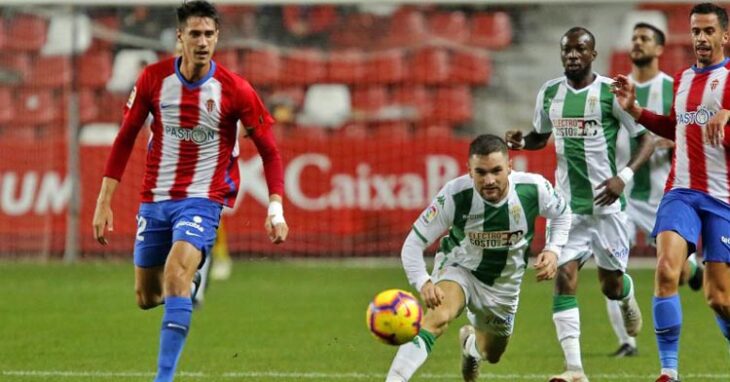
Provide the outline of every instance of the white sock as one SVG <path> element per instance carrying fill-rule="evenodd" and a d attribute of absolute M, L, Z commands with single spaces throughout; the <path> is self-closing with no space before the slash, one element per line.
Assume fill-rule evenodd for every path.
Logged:
<path fill-rule="evenodd" d="M 479 361 L 483 360 L 481 354 L 477 348 L 476 342 L 476 335 L 472 334 L 465 340 L 465 348 L 463 349 L 467 355 L 472 357 Z"/>
<path fill-rule="evenodd" d="M 414 340 L 399 347 L 386 378 L 386 382 L 407 382 L 421 365 L 426 361 L 428 354 L 425 344 L 420 336 L 416 336 Z"/>
<path fill-rule="evenodd" d="M 615 300 L 611 300 L 606 297 L 606 303 L 608 314 L 609 320 L 614 331 L 619 341 L 619 345 L 628 344 L 633 347 L 636 347 L 636 339 L 628 335 L 625 328 L 619 302 Z"/>
<path fill-rule="evenodd" d="M 557 336 L 563 350 L 565 358 L 567 370 L 576 371 L 583 371 L 581 359 L 580 344 L 579 340 L 580 336 L 580 321 L 578 308 L 572 308 L 567 310 L 561 311 L 553 314 L 553 320 L 556 328 Z"/>
<path fill-rule="evenodd" d="M 662 368 L 660 374 L 665 374 L 674 379 L 678 378 L 678 373 L 676 369 L 668 369 Z"/>

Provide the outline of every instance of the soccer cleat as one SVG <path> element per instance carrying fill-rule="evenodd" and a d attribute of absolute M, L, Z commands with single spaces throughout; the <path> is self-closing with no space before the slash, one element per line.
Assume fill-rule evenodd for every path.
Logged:
<path fill-rule="evenodd" d="M 193 285 L 191 296 L 191 298 L 194 304 L 196 304 L 196 297 L 200 288 L 202 277 L 200 271 L 196 271 L 196 273 L 195 273 L 192 281 Z"/>
<path fill-rule="evenodd" d="M 459 339 L 462 351 L 462 357 L 461 368 L 462 376 L 465 382 L 477 382 L 479 375 L 479 360 L 468 354 L 468 350 L 466 348 L 466 342 L 469 336 L 476 333 L 474 327 L 470 325 L 464 325 L 459 332 Z"/>
<path fill-rule="evenodd" d="M 609 355 L 612 357 L 619 358 L 626 357 L 630 357 L 637 356 L 638 354 L 638 348 L 634 347 L 627 343 L 623 343 L 617 350 L 611 354 Z"/>
<path fill-rule="evenodd" d="M 628 301 L 621 301 L 619 305 L 620 306 L 625 328 L 628 335 L 632 337 L 636 337 L 640 331 L 642 326 L 642 315 L 635 297 L 632 294 Z"/>
<path fill-rule="evenodd" d="M 552 376 L 549 380 L 549 382 L 589 382 L 588 378 L 585 375 L 582 371 L 566 371 L 563 373 L 558 375 Z"/>
<path fill-rule="evenodd" d="M 680 380 L 678 379 L 673 378 L 666 374 L 662 374 L 657 378 L 655 382 L 680 382 Z"/>
<path fill-rule="evenodd" d="M 698 291 L 702 289 L 703 279 L 703 274 L 704 272 L 703 267 L 698 261 L 697 268 L 694 275 L 689 279 L 687 283 L 690 288 L 694 291 Z"/>

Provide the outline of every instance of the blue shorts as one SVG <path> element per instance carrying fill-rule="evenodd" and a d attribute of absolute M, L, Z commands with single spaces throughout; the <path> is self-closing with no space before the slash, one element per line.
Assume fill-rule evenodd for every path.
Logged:
<path fill-rule="evenodd" d="M 675 189 L 665 194 L 658 209 L 655 227 L 652 233 L 653 238 L 663 231 L 675 231 L 687 241 L 689 254 L 695 252 L 698 240 L 701 235 L 702 240 L 704 261 L 730 263 L 730 205 L 723 202 L 705 193 L 687 189 Z"/>
<path fill-rule="evenodd" d="M 222 204 L 203 198 L 190 198 L 179 200 L 172 200 L 141 204 L 137 218 L 138 227 L 134 249 L 134 262 L 137 267 L 154 267 L 164 265 L 173 243 L 177 241 L 186 241 L 202 252 L 201 266 L 215 240 L 222 210 Z"/>

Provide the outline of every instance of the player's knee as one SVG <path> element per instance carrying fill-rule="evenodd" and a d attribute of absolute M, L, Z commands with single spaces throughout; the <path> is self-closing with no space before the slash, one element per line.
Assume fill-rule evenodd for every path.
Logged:
<path fill-rule="evenodd" d="M 423 327 L 430 332 L 436 336 L 440 336 L 448 327 L 450 320 L 450 318 L 447 311 L 436 309 L 428 312 L 424 318 L 424 322 Z"/>
<path fill-rule="evenodd" d="M 677 269 L 672 262 L 668 260 L 665 256 L 660 256 L 657 262 L 656 273 L 656 280 L 659 285 L 678 285 L 679 281 L 679 277 L 681 272 L 681 268 Z"/>
<path fill-rule="evenodd" d="M 139 290 L 136 293 L 136 301 L 139 308 L 146 310 L 153 308 L 161 304 L 161 296 L 154 296 Z"/>
<path fill-rule="evenodd" d="M 561 294 L 575 294 L 577 287 L 577 279 L 574 275 L 569 272 L 564 271 L 560 271 L 560 267 L 558 273 L 556 277 L 556 284 L 555 284 L 557 291 Z"/>
<path fill-rule="evenodd" d="M 503 353 L 503 351 L 494 351 L 490 352 L 483 352 L 483 354 L 486 353 L 486 355 L 485 359 L 488 363 L 493 364 L 495 364 L 499 362 Z"/>
<path fill-rule="evenodd" d="M 726 319 L 730 319 L 730 296 L 726 296 L 721 293 L 708 293 L 706 297 L 707 303 L 716 314 Z"/>

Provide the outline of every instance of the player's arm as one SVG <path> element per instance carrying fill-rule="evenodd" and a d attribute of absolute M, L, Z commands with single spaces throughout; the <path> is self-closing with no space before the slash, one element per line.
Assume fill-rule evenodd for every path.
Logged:
<path fill-rule="evenodd" d="M 274 121 L 258 96 L 250 85 L 244 81 L 240 89 L 241 114 L 240 119 L 247 132 L 247 136 L 251 139 L 263 161 L 264 172 L 269 193 L 269 205 L 264 225 L 268 236 L 274 244 L 282 243 L 286 240 L 289 230 L 283 215 L 284 177 L 283 164 L 273 133 L 272 125 Z"/>
<path fill-rule="evenodd" d="M 571 224 L 571 209 L 564 197 L 545 179 L 541 177 L 541 184 L 538 185 L 538 190 L 540 209 L 540 215 L 546 217 L 548 221 L 546 233 L 546 244 L 544 248 L 537 257 L 535 262 L 536 276 L 538 281 L 548 280 L 553 278 L 557 272 L 557 264 L 563 247 L 567 242 Z"/>
<path fill-rule="evenodd" d="M 125 106 L 122 124 L 113 144 L 111 151 L 106 163 L 102 185 L 98 196 L 92 223 L 94 238 L 104 246 L 108 243 L 105 234 L 106 230 L 113 231 L 113 216 L 111 204 L 116 187 L 120 181 L 132 152 L 136 138 L 151 110 L 149 98 L 146 91 L 149 87 L 148 82 L 148 73 L 143 71 Z"/>
<path fill-rule="evenodd" d="M 424 258 L 424 251 L 447 231 L 453 218 L 453 201 L 442 190 L 429 207 L 426 208 L 413 225 L 412 229 L 405 241 L 401 253 L 401 259 L 406 275 L 411 286 L 420 293 L 422 299 L 427 308 L 433 308 L 441 304 L 445 294 L 431 281 Z"/>
<path fill-rule="evenodd" d="M 529 134 L 525 135 L 519 130 L 510 130 L 505 133 L 505 140 L 509 148 L 515 150 L 525 149 L 528 150 L 538 150 L 545 147 L 552 133 L 552 123 L 545 109 L 544 97 L 548 83 L 545 83 L 538 93 L 535 108 L 533 119 L 533 129 Z"/>
<path fill-rule="evenodd" d="M 675 141 L 676 131 L 676 118 L 673 105 L 669 116 L 659 115 L 648 110 L 642 107 L 636 102 L 635 89 L 635 85 L 624 75 L 619 75 L 614 78 L 612 90 L 619 106 L 625 111 L 637 122 L 649 130 L 661 137 Z M 679 81 L 675 78 L 674 87 L 674 93 L 675 95 Z"/>

